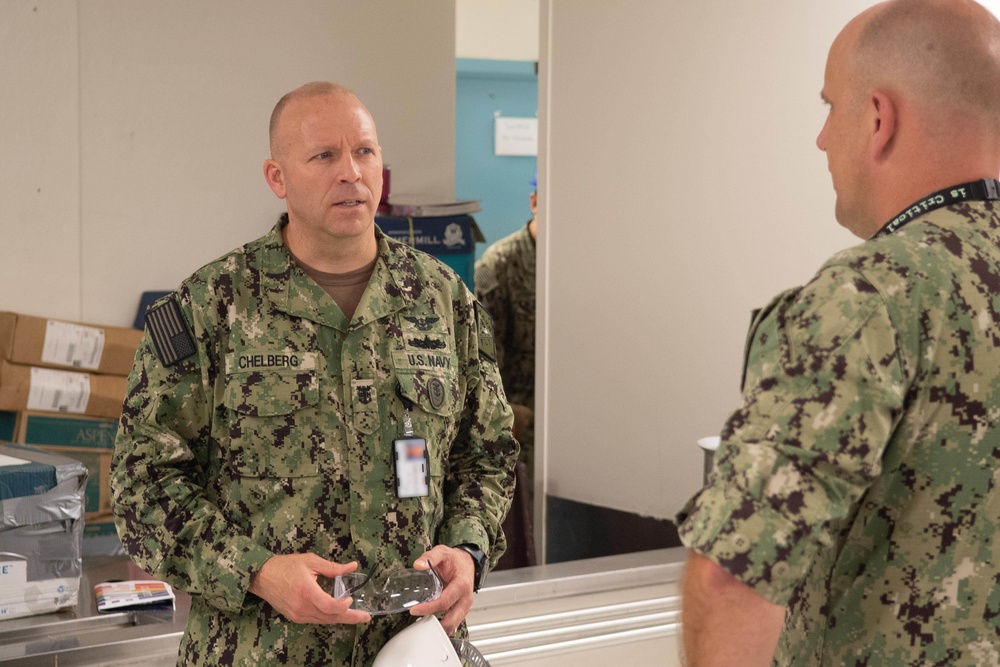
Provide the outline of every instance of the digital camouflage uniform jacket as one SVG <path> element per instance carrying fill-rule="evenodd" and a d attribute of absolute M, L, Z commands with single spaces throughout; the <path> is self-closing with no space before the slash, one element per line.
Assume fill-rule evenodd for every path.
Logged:
<path fill-rule="evenodd" d="M 477 298 L 486 308 L 494 322 L 497 357 L 506 393 L 511 403 L 534 407 L 536 291 L 536 244 L 526 225 L 518 231 L 489 246 L 475 266 L 475 289 Z"/>
<path fill-rule="evenodd" d="M 683 542 L 712 559 L 770 601 L 788 606 L 786 623 L 774 664 L 803 666 L 1000 665 L 1000 372 L 1000 203 L 971 202 L 928 213 L 891 234 L 834 255 L 807 286 L 781 294 L 755 317 L 748 341 L 742 404 L 726 422 L 710 482 L 677 516 Z"/>
<path fill-rule="evenodd" d="M 204 267 L 183 283 L 175 295 L 183 325 L 194 339 L 193 354 L 173 365 L 162 364 L 149 323 L 130 378 L 112 468 L 111 483 L 116 525 L 126 549 L 143 569 L 194 596 L 179 661 L 183 665 L 369 665 L 384 642 L 412 619 L 408 614 L 391 614 L 361 626 L 294 625 L 248 591 L 251 578 L 270 555 L 312 552 L 339 563 L 358 559 L 360 572 L 376 564 L 376 579 L 388 569 L 408 566 L 432 544 L 477 543 L 496 562 L 505 547 L 500 525 L 510 503 L 517 446 L 511 435 L 512 418 L 494 361 L 489 321 L 459 278 L 439 261 L 377 233 L 379 259 L 353 320 L 349 323 L 331 298 L 298 268 L 281 240 L 282 220 L 269 234 Z M 391 441 L 402 435 L 403 395 L 409 401 L 414 434 L 426 438 L 430 457 L 430 495 L 425 498 L 396 498 Z"/>

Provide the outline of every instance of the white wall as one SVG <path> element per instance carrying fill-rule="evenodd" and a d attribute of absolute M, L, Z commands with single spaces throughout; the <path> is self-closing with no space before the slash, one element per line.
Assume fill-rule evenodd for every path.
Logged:
<path fill-rule="evenodd" d="M 668 519 L 701 484 L 702 459 L 695 440 L 717 432 L 737 400 L 743 346 L 751 311 L 781 289 L 805 282 L 831 253 L 856 242 L 833 218 L 834 197 L 824 156 L 814 143 L 827 111 L 819 99 L 827 50 L 837 32 L 851 17 L 872 3 L 867 0 L 823 3 L 770 0 L 744 4 L 723 0 L 692 2 L 573 0 L 543 0 L 541 9 L 539 186 L 541 190 L 539 395 L 548 494 Z"/>
<path fill-rule="evenodd" d="M 539 0 L 456 0 L 456 57 L 461 58 L 537 61 L 539 50 Z"/>
<path fill-rule="evenodd" d="M 81 259 L 79 133 L 78 31 L 75 5 L 54 1 L 48 2 L 5 2 L 0 5 L 0 89 L 3 93 L 3 122 L 0 128 L 0 226 L 0 309 L 38 312 L 44 307 L 64 317 L 79 316 Z"/>
<path fill-rule="evenodd" d="M 453 2 L 310 0 L 277 3 L 263 0 L 173 0 L 167 4 L 151 0 L 41 0 L 0 3 L 0 85 L 4 91 L 5 124 L 0 130 L 0 177 L 6 185 L 0 193 L 0 309 L 130 327 L 142 290 L 171 289 L 198 266 L 270 229 L 284 205 L 265 186 L 261 166 L 267 155 L 267 123 L 274 104 L 283 93 L 309 80 L 332 79 L 354 89 L 374 114 L 387 163 L 393 167 L 393 189 L 447 196 L 454 195 L 455 11 Z"/>

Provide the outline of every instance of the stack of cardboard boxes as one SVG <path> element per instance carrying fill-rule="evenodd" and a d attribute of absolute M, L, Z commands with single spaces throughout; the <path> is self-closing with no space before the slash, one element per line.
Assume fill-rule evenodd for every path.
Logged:
<path fill-rule="evenodd" d="M 111 457 L 129 373 L 142 335 L 141 330 L 87 325 L 0 311 L 0 439 L 25 444 L 83 462 L 89 472 L 85 495 L 85 524 L 82 555 L 111 555 L 119 552 L 120 546 L 112 523 L 109 487 Z"/>

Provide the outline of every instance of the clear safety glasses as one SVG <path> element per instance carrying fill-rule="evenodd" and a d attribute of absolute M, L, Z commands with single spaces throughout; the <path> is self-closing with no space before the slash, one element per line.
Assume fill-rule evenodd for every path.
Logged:
<path fill-rule="evenodd" d="M 352 609 L 366 612 L 374 616 L 403 612 L 416 605 L 437 599 L 443 587 L 442 579 L 429 563 L 429 570 L 403 569 L 392 571 L 381 581 L 372 580 L 373 568 L 366 573 L 357 572 L 339 576 L 334 579 L 333 596 L 337 598 L 353 597 Z"/>

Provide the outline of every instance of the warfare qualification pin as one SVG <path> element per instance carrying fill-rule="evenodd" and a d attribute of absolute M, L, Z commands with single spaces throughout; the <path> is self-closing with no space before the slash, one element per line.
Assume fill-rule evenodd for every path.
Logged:
<path fill-rule="evenodd" d="M 431 378 L 428 382 L 428 392 L 430 403 L 434 409 L 438 409 L 443 405 L 445 397 L 445 389 L 444 384 L 439 378 Z"/>

